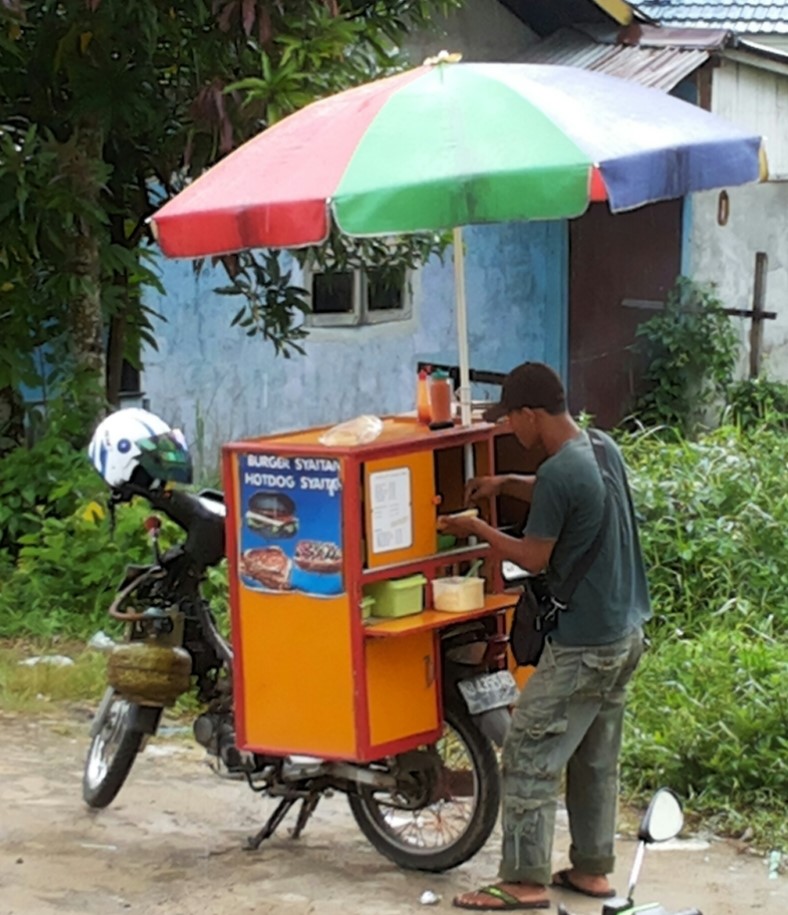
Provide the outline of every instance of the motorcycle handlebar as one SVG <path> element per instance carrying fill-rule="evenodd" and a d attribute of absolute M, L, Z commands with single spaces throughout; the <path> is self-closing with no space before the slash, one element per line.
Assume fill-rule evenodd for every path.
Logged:
<path fill-rule="evenodd" d="M 146 499 L 154 510 L 160 511 L 187 533 L 187 538 L 184 549 L 194 564 L 200 568 L 205 568 L 219 562 L 224 557 L 224 517 L 207 506 L 200 497 L 182 490 L 151 490 L 135 484 L 127 484 L 117 490 L 117 499 L 126 501 L 136 495 Z"/>
<path fill-rule="evenodd" d="M 205 507 L 197 496 L 182 490 L 163 490 L 157 491 L 135 484 L 129 483 L 117 488 L 119 501 L 126 501 L 135 496 L 140 496 L 146 499 L 155 510 L 163 512 L 171 520 L 188 533 L 196 520 L 208 518 L 215 514 Z"/>

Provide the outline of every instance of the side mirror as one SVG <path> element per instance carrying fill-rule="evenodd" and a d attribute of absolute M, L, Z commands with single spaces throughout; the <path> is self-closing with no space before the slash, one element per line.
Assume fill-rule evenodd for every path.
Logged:
<path fill-rule="evenodd" d="M 679 834 L 683 825 L 683 813 L 680 801 L 674 792 L 667 788 L 661 788 L 654 795 L 640 824 L 638 832 L 638 846 L 630 875 L 627 896 L 612 899 L 603 905 L 603 915 L 632 915 L 634 892 L 642 864 L 646 845 L 652 843 L 665 841 Z"/>
<path fill-rule="evenodd" d="M 661 788 L 655 793 L 643 818 L 640 825 L 638 835 L 639 840 L 648 843 L 661 842 L 672 838 L 679 834 L 683 826 L 684 819 L 680 801 L 673 791 L 667 788 Z"/>

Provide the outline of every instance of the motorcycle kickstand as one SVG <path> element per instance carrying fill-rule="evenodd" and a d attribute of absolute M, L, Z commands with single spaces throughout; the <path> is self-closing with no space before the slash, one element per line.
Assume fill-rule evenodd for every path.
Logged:
<path fill-rule="evenodd" d="M 253 836 L 248 837 L 245 846 L 245 850 L 257 850 L 263 841 L 271 837 L 283 820 L 291 808 L 296 803 L 297 798 L 284 798 L 280 802 L 263 827 Z"/>
<path fill-rule="evenodd" d="M 313 792 L 308 797 L 304 798 L 297 819 L 295 826 L 292 831 L 291 836 L 292 839 L 298 839 L 318 804 L 321 796 L 321 792 Z"/>

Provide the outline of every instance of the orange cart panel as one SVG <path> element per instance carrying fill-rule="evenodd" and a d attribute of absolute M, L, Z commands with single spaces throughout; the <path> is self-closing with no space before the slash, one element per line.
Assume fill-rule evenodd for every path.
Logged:
<path fill-rule="evenodd" d="M 434 554 L 436 549 L 436 517 L 433 452 L 421 451 L 390 458 L 367 461 L 364 465 L 364 503 L 366 535 L 365 540 L 367 565 L 371 568 L 414 560 Z M 407 503 L 399 505 L 404 517 L 410 518 L 410 523 L 397 526 L 395 517 L 384 519 L 392 524 L 376 538 L 375 505 L 382 504 L 382 512 L 393 513 L 397 507 L 396 500 L 387 505 L 383 500 L 392 493 L 395 500 L 407 498 Z M 402 535 L 402 545 L 398 547 L 397 535 Z"/>
<path fill-rule="evenodd" d="M 368 640 L 365 645 L 370 734 L 370 743 L 373 748 L 437 729 L 439 721 L 436 663 L 433 634 L 429 632 L 417 632 L 405 638 Z"/>
<path fill-rule="evenodd" d="M 280 595 L 273 599 L 266 595 L 245 592 L 241 598 L 240 616 L 242 649 L 243 729 L 246 749 L 271 752 L 321 753 L 327 756 L 349 758 L 355 755 L 356 743 L 354 712 L 353 668 L 346 596 L 328 600 L 296 595 Z"/>

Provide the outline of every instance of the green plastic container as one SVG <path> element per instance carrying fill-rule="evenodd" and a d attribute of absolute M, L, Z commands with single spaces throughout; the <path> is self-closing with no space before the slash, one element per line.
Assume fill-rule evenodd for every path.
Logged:
<path fill-rule="evenodd" d="M 373 597 L 375 602 L 372 611 L 373 617 L 396 618 L 418 613 L 423 610 L 423 589 L 427 579 L 422 575 L 418 574 L 410 577 L 379 582 L 368 585 L 364 588 L 365 596 Z"/>
<path fill-rule="evenodd" d="M 368 595 L 363 597 L 360 603 L 362 620 L 365 620 L 369 619 L 371 615 L 376 602 L 373 596 Z"/>
<path fill-rule="evenodd" d="M 438 552 L 450 550 L 456 548 L 457 539 L 454 535 L 442 533 L 438 533 L 436 543 Z"/>

